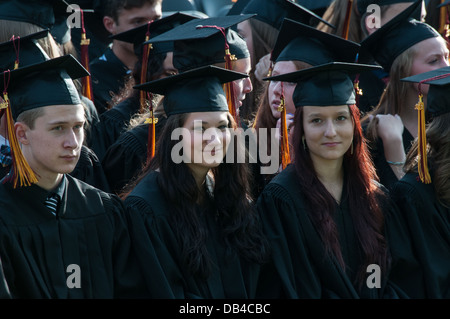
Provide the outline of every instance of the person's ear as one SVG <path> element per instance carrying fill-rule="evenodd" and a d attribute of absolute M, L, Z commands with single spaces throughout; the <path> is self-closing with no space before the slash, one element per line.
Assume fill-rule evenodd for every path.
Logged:
<path fill-rule="evenodd" d="M 14 125 L 15 132 L 18 142 L 24 145 L 28 145 L 29 143 L 28 135 L 29 127 L 25 124 L 21 122 L 16 122 Z"/>
<path fill-rule="evenodd" d="M 115 30 L 116 24 L 113 18 L 109 16 L 104 16 L 103 19 L 103 23 L 105 28 L 109 33 L 114 34 L 115 34 Z"/>

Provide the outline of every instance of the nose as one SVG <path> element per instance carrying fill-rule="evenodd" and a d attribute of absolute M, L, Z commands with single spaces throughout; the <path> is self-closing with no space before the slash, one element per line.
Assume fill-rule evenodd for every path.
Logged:
<path fill-rule="evenodd" d="M 220 145 L 222 144 L 222 140 L 220 137 L 222 133 L 219 129 L 215 129 L 212 128 L 208 129 L 204 132 L 203 139 L 205 145 L 212 145 L 210 146 Z"/>
<path fill-rule="evenodd" d="M 64 141 L 64 147 L 66 148 L 75 149 L 81 144 L 82 138 L 82 134 L 80 137 L 78 133 L 73 130 L 68 130 L 68 132 Z"/>
<path fill-rule="evenodd" d="M 333 138 L 335 135 L 336 137 L 336 131 L 335 126 L 332 120 L 327 120 L 324 135 L 326 136 L 324 137 Z"/>
<path fill-rule="evenodd" d="M 252 82 L 251 82 L 250 78 L 245 78 L 244 81 L 243 86 L 244 84 L 244 88 L 243 92 L 246 94 L 252 92 L 253 90 Z"/>

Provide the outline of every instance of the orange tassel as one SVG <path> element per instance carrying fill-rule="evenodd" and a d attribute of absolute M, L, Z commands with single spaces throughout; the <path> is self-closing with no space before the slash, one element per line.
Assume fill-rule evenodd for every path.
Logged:
<path fill-rule="evenodd" d="M 12 115 L 9 98 L 6 92 L 4 92 L 3 95 L 4 102 L 0 106 L 1 107 L 6 109 L 7 133 L 7 137 L 10 145 L 12 161 L 12 167 L 9 175 L 5 176 L 5 180 L 13 183 L 13 187 L 15 188 L 19 185 L 21 187 L 25 186 L 29 186 L 34 183 L 37 183 L 38 181 L 36 176 L 24 157 L 21 150 L 20 145 L 15 134 L 14 125 L 14 121 Z"/>
<path fill-rule="evenodd" d="M 236 123 L 239 125 L 239 120 L 237 112 L 237 104 L 235 91 L 234 87 L 233 82 L 228 82 L 224 84 L 224 89 L 225 91 L 230 113 L 233 117 Z M 237 60 L 235 56 L 230 54 L 229 48 L 225 48 L 225 68 L 228 70 L 232 70 L 232 61 L 233 61 Z"/>
<path fill-rule="evenodd" d="M 147 164 L 154 157 L 155 153 L 155 135 L 156 137 L 155 130 L 155 125 L 157 124 L 158 120 L 159 119 L 154 116 L 153 104 L 152 99 L 149 95 L 148 102 L 150 113 L 149 118 L 146 119 L 144 123 L 149 124 L 148 135 L 147 156 Z"/>
<path fill-rule="evenodd" d="M 287 127 L 286 120 L 286 111 L 284 93 L 282 93 L 280 100 L 280 106 L 278 107 L 278 111 L 281 112 L 281 143 L 280 147 L 281 155 L 282 169 L 285 169 L 286 167 L 290 162 L 290 155 L 289 144 Z"/>
<path fill-rule="evenodd" d="M 423 183 L 427 184 L 431 183 L 431 178 L 428 170 L 427 159 L 427 151 L 426 132 L 425 117 L 425 113 L 423 99 L 423 94 L 419 94 L 419 100 L 415 107 L 418 111 L 418 171 L 420 179 Z"/>
<path fill-rule="evenodd" d="M 345 20 L 344 21 L 343 33 L 342 37 L 347 40 L 348 39 L 348 35 L 350 22 L 351 14 L 352 10 L 353 0 L 348 0 L 347 4 Z"/>
<path fill-rule="evenodd" d="M 86 39 L 86 32 L 84 27 L 84 23 L 83 10 L 81 10 L 82 28 L 80 47 L 81 63 L 86 70 L 90 73 L 89 62 L 89 49 L 90 39 Z M 86 97 L 92 101 L 94 101 L 92 86 L 91 77 L 89 74 L 89 76 L 83 77 L 81 81 L 82 81 L 82 95 Z"/>

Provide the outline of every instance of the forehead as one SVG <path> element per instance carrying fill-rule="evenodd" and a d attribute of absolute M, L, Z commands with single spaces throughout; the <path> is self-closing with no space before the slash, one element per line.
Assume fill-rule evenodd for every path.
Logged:
<path fill-rule="evenodd" d="M 321 114 L 326 115 L 330 114 L 343 113 L 349 113 L 349 107 L 346 105 L 340 105 L 338 106 L 305 106 L 304 105 L 303 110 L 305 117 L 311 115 L 317 115 Z"/>
<path fill-rule="evenodd" d="M 191 112 L 186 119 L 186 124 L 191 123 L 195 121 L 212 122 L 227 121 L 228 117 L 228 112 Z"/>
<path fill-rule="evenodd" d="M 43 112 L 40 118 L 44 121 L 59 121 L 63 122 L 68 121 L 66 122 L 73 121 L 81 121 L 85 119 L 85 114 L 84 107 L 80 104 L 75 105 L 54 105 L 42 107 Z"/>

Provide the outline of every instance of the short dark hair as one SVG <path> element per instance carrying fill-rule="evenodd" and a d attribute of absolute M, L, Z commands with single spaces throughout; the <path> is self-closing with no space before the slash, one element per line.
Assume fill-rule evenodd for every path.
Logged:
<path fill-rule="evenodd" d="M 102 17 L 105 16 L 109 16 L 113 18 L 117 23 L 119 15 L 121 10 L 128 10 L 134 8 L 138 8 L 143 7 L 146 3 L 153 5 L 163 0 L 101 0 L 102 3 L 99 14 L 100 13 Z"/>

